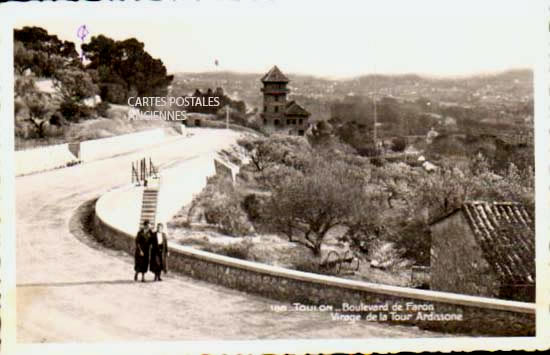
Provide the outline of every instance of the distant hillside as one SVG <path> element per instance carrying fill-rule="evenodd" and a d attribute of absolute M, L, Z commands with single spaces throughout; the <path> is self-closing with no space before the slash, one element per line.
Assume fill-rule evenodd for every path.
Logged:
<path fill-rule="evenodd" d="M 437 77 L 423 76 L 416 74 L 397 74 L 393 75 L 377 74 L 368 74 L 340 80 L 323 78 L 310 75 L 292 74 L 287 75 L 291 80 L 290 86 L 294 86 L 300 90 L 302 85 L 307 84 L 317 86 L 334 86 L 342 90 L 347 87 L 352 88 L 360 87 L 364 90 L 368 88 L 391 86 L 405 86 L 409 85 L 416 86 L 428 85 L 440 87 L 453 86 L 466 86 L 473 89 L 489 85 L 519 84 L 523 88 L 532 90 L 533 78 L 533 71 L 529 69 L 515 69 L 502 72 L 468 76 L 446 77 Z M 227 71 L 219 72 L 204 72 L 198 73 L 186 72 L 174 74 L 174 84 L 180 84 L 184 83 L 200 85 L 206 88 L 225 84 L 238 83 L 248 87 L 261 87 L 261 78 L 264 73 L 242 73 Z"/>
<path fill-rule="evenodd" d="M 334 80 L 307 75 L 295 74 L 287 74 L 291 81 L 289 85 L 291 91 L 288 99 L 296 99 L 313 114 L 312 119 L 330 119 L 330 103 L 351 96 L 388 96 L 403 100 L 423 100 L 438 102 L 448 105 L 468 106 L 484 104 L 507 104 L 513 102 L 530 102 L 533 98 L 533 72 L 529 69 L 518 69 L 498 73 L 461 77 L 430 77 L 413 74 L 393 75 L 365 75 L 343 80 Z M 263 74 L 226 72 L 178 73 L 174 75 L 171 94 L 189 93 L 198 88 L 202 90 L 221 86 L 233 99 L 244 100 L 248 107 L 260 108 L 262 104 L 261 85 L 260 80 Z"/>

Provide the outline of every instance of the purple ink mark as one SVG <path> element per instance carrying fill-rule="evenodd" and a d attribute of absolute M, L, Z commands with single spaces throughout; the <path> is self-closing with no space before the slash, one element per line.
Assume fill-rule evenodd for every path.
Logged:
<path fill-rule="evenodd" d="M 77 36 L 81 41 L 83 43 L 86 37 L 89 33 L 89 31 L 86 26 L 87 25 L 82 25 L 78 28 L 77 32 Z M 83 53 L 80 56 L 81 63 L 82 62 L 84 62 L 85 57 Z"/>
<path fill-rule="evenodd" d="M 81 39 L 81 41 L 85 41 L 84 40 L 89 33 L 88 29 L 87 29 L 86 25 L 82 25 L 78 28 L 77 33 L 77 37 Z"/>

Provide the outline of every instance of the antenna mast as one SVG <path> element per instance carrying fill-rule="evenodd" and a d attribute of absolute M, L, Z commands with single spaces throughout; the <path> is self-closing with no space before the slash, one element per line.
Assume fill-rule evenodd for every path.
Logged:
<path fill-rule="evenodd" d="M 374 64 L 374 79 L 375 83 L 374 88 L 374 97 L 373 95 L 374 101 L 374 118 L 373 137 L 373 141 L 375 149 L 376 155 L 378 155 L 377 133 L 377 94 L 376 75 L 376 64 Z"/>

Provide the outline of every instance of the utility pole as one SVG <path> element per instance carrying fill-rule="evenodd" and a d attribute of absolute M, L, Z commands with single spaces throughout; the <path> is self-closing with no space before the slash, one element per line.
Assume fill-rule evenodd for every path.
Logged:
<path fill-rule="evenodd" d="M 376 68 L 376 64 L 375 62 L 373 66 L 374 72 L 374 81 L 373 79 L 374 85 L 374 93 L 373 97 L 374 101 L 374 118 L 373 137 L 373 141 L 376 155 L 379 155 L 377 140 L 377 92 L 378 90 L 376 80 L 377 71 Z"/>
<path fill-rule="evenodd" d="M 226 129 L 229 129 L 229 104 L 226 104 Z"/>
<path fill-rule="evenodd" d="M 373 140 L 375 147 L 376 151 L 378 149 L 377 142 L 377 103 L 376 94 L 375 92 L 374 99 L 374 119 L 373 136 Z"/>

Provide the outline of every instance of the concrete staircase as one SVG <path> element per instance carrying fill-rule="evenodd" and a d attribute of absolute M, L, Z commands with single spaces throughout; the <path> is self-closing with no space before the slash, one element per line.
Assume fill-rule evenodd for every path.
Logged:
<path fill-rule="evenodd" d="M 140 228 L 145 220 L 149 220 L 151 227 L 154 228 L 156 223 L 156 218 L 158 195 L 158 188 L 148 188 L 146 187 L 143 192 L 142 204 L 140 222 Z"/>

